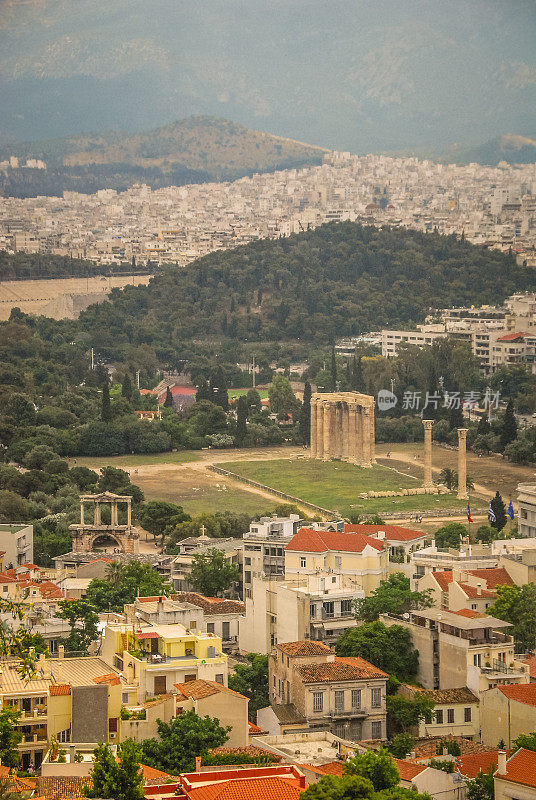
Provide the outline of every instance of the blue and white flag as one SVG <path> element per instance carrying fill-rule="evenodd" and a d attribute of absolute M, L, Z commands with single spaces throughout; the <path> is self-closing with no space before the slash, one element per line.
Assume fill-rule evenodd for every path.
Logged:
<path fill-rule="evenodd" d="M 491 500 L 489 505 L 488 512 L 488 517 L 490 522 L 492 523 L 496 521 L 496 516 L 493 510 L 491 504 Z"/>
<path fill-rule="evenodd" d="M 514 520 L 514 510 L 511 498 L 509 504 L 507 511 L 507 513 L 511 520 Z"/>

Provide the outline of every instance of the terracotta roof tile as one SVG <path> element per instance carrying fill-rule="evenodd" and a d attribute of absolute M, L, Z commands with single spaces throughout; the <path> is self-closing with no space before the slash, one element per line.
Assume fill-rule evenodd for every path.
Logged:
<path fill-rule="evenodd" d="M 426 769 L 428 765 L 419 764 L 414 762 L 393 758 L 394 761 L 399 771 L 401 780 L 411 781 L 418 775 Z"/>
<path fill-rule="evenodd" d="M 388 677 L 388 674 L 383 671 L 361 657 L 335 657 L 335 662 L 345 663 L 363 672 L 363 677 Z"/>
<path fill-rule="evenodd" d="M 326 645 L 320 642 L 316 642 L 309 640 L 303 640 L 299 641 L 283 643 L 278 643 L 275 647 L 290 656 L 311 656 L 333 654 L 333 650 Z"/>
<path fill-rule="evenodd" d="M 430 534 L 424 532 L 411 529 L 404 527 L 392 525 L 352 524 L 346 523 L 343 530 L 347 533 L 361 533 L 370 536 L 384 531 L 386 540 L 395 541 L 412 541 L 415 539 L 423 538 Z"/>
<path fill-rule="evenodd" d="M 505 568 L 485 568 L 487 569 L 470 570 L 470 574 L 475 577 L 482 578 L 486 581 L 486 585 L 488 589 L 494 589 L 500 585 L 508 585 L 513 586 L 514 582 L 508 573 Z"/>
<path fill-rule="evenodd" d="M 54 685 L 50 685 L 49 692 L 50 696 L 66 696 L 71 694 L 71 684 L 56 684 Z"/>
<path fill-rule="evenodd" d="M 306 769 L 315 773 L 322 775 L 333 775 L 340 777 L 344 774 L 343 765 L 340 761 L 333 761 L 321 765 L 303 764 L 296 765 L 300 768 Z"/>
<path fill-rule="evenodd" d="M 362 552 L 367 545 L 376 550 L 383 550 L 385 545 L 382 541 L 360 533 L 352 533 L 328 531 L 319 531 L 305 528 L 301 528 L 286 546 L 286 550 L 302 552 L 315 552 L 320 553 L 329 551 L 348 552 Z"/>
<path fill-rule="evenodd" d="M 451 611 L 451 613 L 464 617 L 473 619 L 478 618 L 484 618 L 487 616 L 485 613 L 474 611 L 476 610 L 463 608 L 456 611 Z"/>
<path fill-rule="evenodd" d="M 529 667 L 529 674 L 532 679 L 536 679 L 536 655 L 530 655 L 525 659 L 523 663 L 527 664 Z"/>
<path fill-rule="evenodd" d="M 180 601 L 187 602 L 202 608 L 208 614 L 245 613 L 245 603 L 241 601 L 218 598 L 207 597 L 195 592 L 179 592 L 172 595 L 172 599 Z"/>
<path fill-rule="evenodd" d="M 536 707 L 536 683 L 530 683 L 528 684 L 509 684 L 497 687 L 504 695 L 510 699 L 521 703 L 525 705 Z"/>
<path fill-rule="evenodd" d="M 457 758 L 457 764 L 459 772 L 467 778 L 473 779 L 477 777 L 480 772 L 486 773 L 491 766 L 496 767 L 498 762 L 498 749 L 482 753 L 468 754 Z"/>
<path fill-rule="evenodd" d="M 224 693 L 232 694 L 246 700 L 245 696 L 215 681 L 209 681 L 201 679 L 190 681 L 183 683 L 174 684 L 183 698 L 189 698 L 197 700 L 212 696 L 217 694 Z"/>
<path fill-rule="evenodd" d="M 347 662 L 351 659 L 338 659 L 334 662 L 314 664 L 308 664 L 298 667 L 298 671 L 300 674 L 304 683 L 352 681 L 375 678 L 387 678 L 386 674 L 372 665 L 368 664 L 368 669 L 361 666 L 355 666 Z"/>
<path fill-rule="evenodd" d="M 477 587 L 471 586 L 465 583 L 459 583 L 460 588 L 461 588 L 468 598 L 474 599 L 480 597 L 484 597 L 496 599 L 497 593 L 491 590 L 483 588 L 480 589 L 480 594 Z"/>
<path fill-rule="evenodd" d="M 248 755 L 255 758 L 268 755 L 273 759 L 274 764 L 279 762 L 282 760 L 282 756 L 274 753 L 267 749 L 251 745 L 241 747 L 234 747 L 236 748 L 222 746 L 209 750 L 210 755 Z"/>
<path fill-rule="evenodd" d="M 93 679 L 94 683 L 99 684 L 103 684 L 105 683 L 111 686 L 120 684 L 120 679 L 118 675 L 113 673 L 108 673 Z"/>
<path fill-rule="evenodd" d="M 419 690 L 421 693 L 434 700 L 435 704 L 453 703 L 451 704 L 462 703 L 479 703 L 479 698 L 467 687 L 460 687 L 458 688 L 440 690 Z"/>
<path fill-rule="evenodd" d="M 522 748 L 515 753 L 507 762 L 505 774 L 496 773 L 496 777 L 519 784 L 536 788 L 536 752 Z"/>
<path fill-rule="evenodd" d="M 189 790 L 188 795 L 191 800 L 236 800 L 251 800 L 251 798 L 258 798 L 258 800 L 297 800 L 303 787 L 299 786 L 297 781 L 290 781 L 284 778 L 275 777 L 235 779 Z"/>
<path fill-rule="evenodd" d="M 83 798 L 82 789 L 89 782 L 87 777 L 42 777 L 38 778 L 38 787 L 39 794 L 44 796 L 48 800 L 65 800 L 68 798 Z"/>

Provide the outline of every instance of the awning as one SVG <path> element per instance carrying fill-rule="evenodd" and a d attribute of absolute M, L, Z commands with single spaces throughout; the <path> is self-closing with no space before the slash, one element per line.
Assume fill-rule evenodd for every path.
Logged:
<path fill-rule="evenodd" d="M 155 632 L 139 632 L 135 634 L 136 636 L 139 640 L 146 639 L 156 639 L 160 638 L 158 634 Z"/>

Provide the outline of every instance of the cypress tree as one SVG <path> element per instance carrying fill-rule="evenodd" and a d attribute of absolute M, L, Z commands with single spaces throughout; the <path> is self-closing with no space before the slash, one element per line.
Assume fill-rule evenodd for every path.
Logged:
<path fill-rule="evenodd" d="M 171 392 L 169 385 L 166 390 L 166 395 L 164 403 L 164 407 L 167 408 L 173 408 L 173 396 Z"/>
<path fill-rule="evenodd" d="M 304 386 L 303 401 L 302 407 L 300 411 L 299 422 L 299 431 L 302 441 L 306 444 L 310 444 L 311 408 L 311 385 L 309 381 L 306 381 Z"/>
<path fill-rule="evenodd" d="M 209 384 L 206 380 L 202 380 L 197 387 L 196 394 L 196 402 L 203 400 L 208 400 L 212 401 L 211 390 Z"/>
<path fill-rule="evenodd" d="M 131 399 L 132 395 L 132 382 L 128 371 L 123 378 L 122 387 L 122 396 L 129 400 Z"/>
<path fill-rule="evenodd" d="M 500 443 L 501 451 L 503 451 L 507 445 L 516 439 L 517 435 L 517 422 L 514 411 L 513 401 L 509 400 L 506 407 L 503 419 L 501 432 L 500 435 Z"/>
<path fill-rule="evenodd" d="M 247 423 L 248 407 L 246 395 L 242 395 L 238 398 L 237 411 L 237 423 L 235 440 L 237 447 L 242 447 L 247 433 Z"/>
<path fill-rule="evenodd" d="M 360 392 L 364 392 L 364 381 L 362 367 L 362 356 L 356 357 L 354 354 L 353 367 L 353 371 L 352 390 Z"/>
<path fill-rule="evenodd" d="M 490 523 L 490 525 L 499 531 L 503 529 L 507 521 L 507 517 L 505 505 L 499 492 L 497 490 L 495 497 L 491 501 L 491 507 L 495 515 L 496 520 Z"/>
<path fill-rule="evenodd" d="M 334 346 L 333 345 L 331 356 L 331 370 L 332 390 L 335 391 L 337 386 L 337 366 Z"/>
<path fill-rule="evenodd" d="M 477 430 L 477 435 L 486 435 L 491 432 L 491 427 L 488 419 L 485 415 L 480 418 L 478 423 Z"/>
<path fill-rule="evenodd" d="M 105 383 L 102 390 L 101 420 L 104 422 L 110 422 L 112 417 L 111 405 L 109 388 L 108 383 Z"/>

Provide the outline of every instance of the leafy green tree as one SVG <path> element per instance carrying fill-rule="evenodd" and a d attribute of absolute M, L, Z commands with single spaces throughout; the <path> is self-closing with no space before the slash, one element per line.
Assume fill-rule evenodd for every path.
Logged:
<path fill-rule="evenodd" d="M 157 720 L 159 738 L 147 739 L 142 742 L 143 754 L 143 763 L 173 775 L 192 771 L 195 767 L 195 758 L 199 756 L 202 758 L 207 756 L 209 750 L 223 745 L 228 738 L 231 727 L 224 728 L 219 725 L 219 720 L 208 716 L 200 717 L 193 710 L 184 712 L 167 723 Z"/>
<path fill-rule="evenodd" d="M 156 500 L 150 500 L 140 506 L 137 512 L 136 516 L 142 527 L 155 537 L 163 537 L 168 528 L 174 527 L 183 522 L 192 519 L 189 515 L 185 513 L 182 507 L 168 502 Z"/>
<path fill-rule="evenodd" d="M 167 408 L 173 408 L 173 396 L 169 386 L 166 389 L 166 395 L 164 403 L 164 407 Z"/>
<path fill-rule="evenodd" d="M 518 425 L 514 410 L 514 405 L 512 400 L 510 399 L 507 404 L 502 421 L 502 424 L 500 434 L 500 444 L 501 452 L 504 452 L 506 446 L 515 440 L 517 436 Z"/>
<path fill-rule="evenodd" d="M 248 418 L 251 414 L 260 413 L 262 410 L 262 402 L 261 397 L 259 393 L 256 389 L 250 389 L 246 396 L 248 411 Z"/>
<path fill-rule="evenodd" d="M 5 411 L 6 415 L 12 420 L 15 425 L 22 426 L 34 425 L 36 420 L 36 411 L 33 403 L 26 395 L 14 393 L 9 396 Z"/>
<path fill-rule="evenodd" d="M 536 731 L 533 731 L 529 733 L 522 733 L 516 738 L 512 744 L 512 753 L 522 748 L 536 752 Z"/>
<path fill-rule="evenodd" d="M 149 564 L 142 564 L 138 562 L 131 562 L 121 566 L 119 571 L 115 574 L 113 584 L 108 578 L 104 580 L 95 578 L 91 582 L 86 593 L 85 599 L 91 603 L 98 611 L 106 611 L 111 610 L 119 612 L 123 610 L 124 604 L 133 603 L 137 596 L 157 596 L 169 594 L 170 588 L 162 576 Z"/>
<path fill-rule="evenodd" d="M 238 399 L 237 406 L 237 411 L 236 434 L 235 439 L 237 447 L 243 447 L 247 432 L 247 427 L 248 407 L 247 400 L 245 395 L 241 395 Z"/>
<path fill-rule="evenodd" d="M 225 413 L 229 410 L 228 391 L 228 387 L 225 372 L 222 366 L 219 364 L 212 374 L 210 382 L 211 401 L 222 408 Z"/>
<path fill-rule="evenodd" d="M 443 484 L 450 490 L 451 490 L 457 486 L 457 474 L 452 468 L 446 467 L 441 470 L 439 477 L 439 482 Z"/>
<path fill-rule="evenodd" d="M 402 614 L 412 609 L 427 608 L 433 606 L 433 599 L 430 591 L 420 592 L 410 590 L 410 580 L 401 572 L 391 573 L 387 579 L 381 581 L 379 587 L 367 597 L 356 600 L 354 604 L 357 618 L 367 622 L 374 622 L 383 613 Z"/>
<path fill-rule="evenodd" d="M 335 391 L 336 389 L 338 376 L 335 349 L 336 348 L 332 347 L 331 354 L 331 382 L 332 390 Z"/>
<path fill-rule="evenodd" d="M 438 529 L 435 533 L 435 542 L 437 547 L 441 549 L 448 548 L 459 549 L 461 538 L 467 536 L 467 529 L 462 523 L 448 523 Z"/>
<path fill-rule="evenodd" d="M 410 680 L 416 676 L 418 671 L 419 655 L 412 643 L 410 632 L 405 628 L 398 625 L 386 626 L 380 621 L 365 623 L 358 627 L 349 628 L 340 636 L 335 645 L 335 651 L 338 656 L 360 656 L 384 671 L 395 676 L 401 681 Z"/>
<path fill-rule="evenodd" d="M 491 521 L 490 525 L 500 532 L 505 527 L 507 520 L 506 507 L 499 492 L 497 491 L 494 498 L 491 501 L 491 507 L 495 516 L 495 520 Z"/>
<path fill-rule="evenodd" d="M 218 596 L 231 588 L 231 586 L 239 581 L 239 571 L 237 566 L 226 560 L 224 551 L 212 548 L 206 552 L 195 554 L 192 559 L 192 565 L 189 580 L 195 591 L 206 596 Z"/>
<path fill-rule="evenodd" d="M 74 482 L 79 489 L 85 492 L 91 487 L 96 485 L 99 479 L 98 473 L 84 466 L 77 466 L 70 469 L 68 475 L 70 481 Z"/>
<path fill-rule="evenodd" d="M 300 794 L 300 800 L 371 800 L 376 797 L 372 784 L 369 780 L 356 775 L 344 775 L 340 777 L 332 775 L 326 775 L 317 782 L 310 784 L 308 788 Z"/>
<path fill-rule="evenodd" d="M 60 601 L 58 607 L 57 616 L 67 621 L 71 627 L 70 634 L 66 641 L 66 646 L 69 651 L 86 651 L 91 643 L 98 638 L 98 616 L 97 609 L 87 597 L 81 599 Z"/>
<path fill-rule="evenodd" d="M 489 525 L 482 525 L 478 527 L 475 535 L 475 539 L 479 542 L 488 544 L 495 540 L 498 536 L 497 530 Z"/>
<path fill-rule="evenodd" d="M 91 785 L 85 787 L 85 796 L 95 798 L 111 798 L 115 800 L 143 800 L 144 794 L 144 780 L 141 766 L 142 746 L 133 739 L 127 739 L 118 746 L 118 759 L 115 758 L 109 744 L 100 743 L 94 752 L 94 762 L 91 774 Z"/>
<path fill-rule="evenodd" d="M 102 391 L 101 408 L 101 420 L 106 423 L 110 422 L 112 418 L 112 412 L 110 396 L 110 392 L 108 382 L 103 385 Z"/>
<path fill-rule="evenodd" d="M 488 609 L 489 614 L 512 624 L 516 651 L 527 652 L 534 650 L 536 643 L 536 586 L 531 584 L 509 586 L 505 585 L 496 587 L 497 599 Z"/>
<path fill-rule="evenodd" d="M 17 767 L 21 758 L 17 747 L 22 740 L 23 736 L 22 732 L 15 729 L 15 725 L 19 723 L 20 719 L 20 712 L 7 706 L 0 709 L 0 757 L 2 765 L 8 767 Z"/>
<path fill-rule="evenodd" d="M 396 758 L 405 759 L 406 755 L 414 749 L 416 740 L 414 736 L 406 732 L 402 732 L 395 735 L 390 741 L 387 746 L 387 748 L 392 755 Z"/>
<path fill-rule="evenodd" d="M 400 779 L 400 775 L 392 756 L 387 749 L 381 747 L 377 753 L 369 749 L 365 754 L 358 754 L 344 762 L 344 771 L 345 775 L 358 776 L 369 780 L 372 784 L 375 791 L 380 791 L 393 788 L 398 785 Z"/>
<path fill-rule="evenodd" d="M 233 673 L 229 675 L 228 682 L 229 688 L 249 698 L 248 712 L 251 721 L 256 721 L 256 715 L 258 710 L 269 705 L 268 666 L 268 656 L 254 653 L 250 653 L 246 656 L 248 663 L 244 664 L 240 663 L 236 665 Z"/>
<path fill-rule="evenodd" d="M 309 381 L 306 381 L 304 386 L 303 401 L 299 418 L 299 429 L 300 439 L 306 444 L 310 444 L 311 432 L 311 385 Z"/>
<path fill-rule="evenodd" d="M 130 483 L 130 475 L 124 470 L 110 466 L 101 467 L 101 474 L 98 480 L 98 490 L 102 492 L 109 491 L 107 492 L 117 493 L 120 488 Z"/>
<path fill-rule="evenodd" d="M 386 701 L 388 728 L 394 734 L 406 732 L 418 725 L 419 721 L 433 715 L 434 701 L 424 694 L 416 693 L 413 699 L 403 697 L 399 694 L 387 697 Z"/>
<path fill-rule="evenodd" d="M 294 394 L 290 381 L 283 375 L 275 373 L 273 377 L 271 385 L 269 389 L 269 396 L 270 410 L 277 415 L 279 419 L 284 419 L 297 410 L 299 403 Z"/>
<path fill-rule="evenodd" d="M 467 779 L 466 783 L 467 787 L 467 800 L 494 800 L 495 795 L 494 786 L 494 776 L 495 768 L 494 766 L 490 766 L 487 772 L 480 771 L 476 778 L 472 779 Z"/>

